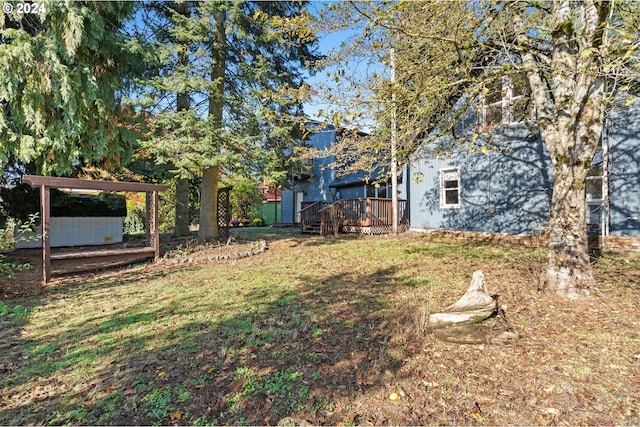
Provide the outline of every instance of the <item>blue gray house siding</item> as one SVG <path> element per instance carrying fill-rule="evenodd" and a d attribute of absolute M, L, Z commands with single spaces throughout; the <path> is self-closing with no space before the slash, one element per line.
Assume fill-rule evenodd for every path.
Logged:
<path fill-rule="evenodd" d="M 553 184 L 553 170 L 548 152 L 535 130 L 522 126 L 502 128 L 491 135 L 492 145 L 486 145 L 486 152 L 481 145 L 473 152 L 467 144 L 456 143 L 450 136 L 442 137 L 429 147 L 423 146 L 414 154 L 409 170 L 410 226 L 415 230 L 439 229 L 514 234 L 532 234 L 537 228 L 546 228 Z M 615 110 L 610 114 L 604 136 L 608 154 L 609 210 L 608 227 L 610 235 L 640 237 L 640 98 L 631 107 Z M 461 178 L 461 208 L 440 208 L 440 169 L 459 166 Z M 466 135 L 469 142 L 476 121 L 473 113 L 465 114 L 456 130 L 457 137 Z M 427 148 L 441 145 L 446 155 L 436 156 Z"/>
<path fill-rule="evenodd" d="M 303 193 L 303 201 L 332 201 L 332 195 L 329 186 L 335 179 L 335 171 L 328 166 L 334 161 L 333 157 L 313 158 L 312 169 L 312 177 L 308 180 L 303 181 L 293 184 L 291 189 L 286 189 L 282 191 L 282 222 L 296 222 L 297 208 L 298 202 L 296 198 L 299 193 Z M 320 131 L 313 133 L 308 142 L 312 147 L 319 149 L 328 149 L 336 140 L 336 132 L 334 126 L 327 126 Z"/>
<path fill-rule="evenodd" d="M 525 234 L 546 224 L 548 217 L 552 180 L 548 172 L 551 164 L 550 159 L 540 140 L 533 138 L 523 129 L 508 129 L 508 133 L 503 135 L 498 145 L 473 152 L 466 146 L 455 148 L 447 157 L 429 158 L 423 153 L 415 153 L 422 158 L 411 163 L 409 184 L 410 223 L 413 230 L 437 229 L 515 234 Z M 440 203 L 440 170 L 457 167 L 460 171 L 460 194 L 461 202 L 459 208 L 441 208 Z"/>
<path fill-rule="evenodd" d="M 609 138 L 609 186 L 610 202 L 609 206 L 610 214 L 609 235 L 640 237 L 640 97 L 633 97 L 634 102 L 631 106 L 615 109 L 608 118 Z"/>

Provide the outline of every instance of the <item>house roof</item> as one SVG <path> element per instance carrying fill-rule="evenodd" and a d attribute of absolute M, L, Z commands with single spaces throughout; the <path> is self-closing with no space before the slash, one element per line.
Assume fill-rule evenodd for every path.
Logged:
<path fill-rule="evenodd" d="M 330 188 L 337 187 L 343 187 L 375 181 L 382 179 L 386 180 L 386 176 L 388 171 L 388 167 L 376 167 L 372 172 L 364 171 L 360 171 L 347 174 L 337 177 L 329 185 Z"/>

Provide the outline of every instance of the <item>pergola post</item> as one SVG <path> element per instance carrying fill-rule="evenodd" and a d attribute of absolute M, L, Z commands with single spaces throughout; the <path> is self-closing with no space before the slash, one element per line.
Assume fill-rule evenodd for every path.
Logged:
<path fill-rule="evenodd" d="M 42 184 L 40 193 L 41 201 L 41 214 L 42 236 L 42 249 L 43 271 L 43 279 L 45 283 L 49 282 L 51 275 L 50 231 L 50 187 Z"/>
<path fill-rule="evenodd" d="M 151 246 L 152 238 L 152 226 L 151 222 L 152 212 L 152 205 L 151 201 L 152 197 L 152 192 L 148 190 L 145 194 L 145 236 L 146 246 Z"/>
<path fill-rule="evenodd" d="M 146 192 L 145 202 L 146 212 L 146 245 L 154 248 L 156 258 L 160 257 L 160 237 L 158 219 L 159 195 L 158 191 L 154 191 L 150 192 Z"/>

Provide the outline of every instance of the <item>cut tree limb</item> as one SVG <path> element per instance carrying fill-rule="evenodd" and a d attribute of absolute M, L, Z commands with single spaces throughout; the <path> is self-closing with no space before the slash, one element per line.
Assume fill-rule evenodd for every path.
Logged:
<path fill-rule="evenodd" d="M 471 284 L 466 292 L 458 301 L 444 309 L 443 312 L 431 314 L 429 317 L 429 322 L 432 327 L 442 327 L 455 324 L 468 323 L 478 323 L 496 314 L 498 309 L 497 298 L 492 297 L 487 291 L 483 272 L 479 270 L 473 273 Z"/>

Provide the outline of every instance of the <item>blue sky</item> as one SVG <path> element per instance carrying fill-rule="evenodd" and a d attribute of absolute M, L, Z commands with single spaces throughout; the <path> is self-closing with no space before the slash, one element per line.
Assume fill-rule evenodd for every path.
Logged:
<path fill-rule="evenodd" d="M 332 48 L 337 49 L 341 43 L 345 41 L 350 36 L 351 32 L 336 32 L 322 35 L 321 36 L 319 45 L 321 54 L 327 54 Z M 332 83 L 331 78 L 327 76 L 327 72 L 331 72 L 335 68 L 329 68 L 328 70 L 323 70 L 308 78 L 307 82 L 318 91 L 327 86 L 334 86 Z M 305 103 L 304 108 L 306 114 L 312 118 L 317 119 L 317 112 L 322 109 L 326 111 L 330 105 L 317 101 L 309 103 Z"/>
<path fill-rule="evenodd" d="M 319 52 L 326 55 L 331 49 L 337 50 L 343 42 L 348 42 L 350 38 L 357 36 L 363 28 L 355 28 L 333 32 L 324 32 L 319 34 Z M 357 58 L 347 63 L 343 64 L 342 68 L 348 74 L 356 75 L 360 72 L 360 77 L 365 77 L 373 72 L 384 73 L 384 65 L 380 64 L 365 64 Z M 319 72 L 315 75 L 308 78 L 307 81 L 316 91 L 321 91 L 327 87 L 336 88 L 336 84 L 333 80 L 334 74 L 336 67 L 329 67 L 329 68 Z M 325 112 L 340 110 L 344 111 L 350 109 L 345 105 L 328 104 L 321 99 L 317 99 L 304 105 L 304 110 L 306 115 L 314 119 L 323 119 L 317 115 L 321 109 Z M 317 16 L 321 9 L 332 3 L 325 1 L 310 1 L 309 10 Z M 339 93 L 348 101 L 348 93 L 343 92 Z"/>

